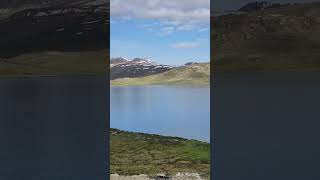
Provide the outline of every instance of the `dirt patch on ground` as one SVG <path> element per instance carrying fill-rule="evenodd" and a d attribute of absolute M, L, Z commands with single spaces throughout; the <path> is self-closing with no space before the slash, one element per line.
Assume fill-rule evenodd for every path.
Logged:
<path fill-rule="evenodd" d="M 110 177 L 111 180 L 167 180 L 165 179 L 170 180 L 208 180 L 206 179 L 201 178 L 199 174 L 195 173 L 177 173 L 176 175 L 171 177 L 167 176 L 164 174 L 159 174 L 154 177 L 151 177 L 147 175 L 143 175 L 125 176 L 121 176 L 117 174 L 111 174 Z"/>

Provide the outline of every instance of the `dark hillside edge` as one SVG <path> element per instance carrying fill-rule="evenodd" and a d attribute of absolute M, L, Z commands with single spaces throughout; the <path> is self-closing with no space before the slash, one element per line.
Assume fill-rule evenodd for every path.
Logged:
<path fill-rule="evenodd" d="M 110 48 L 108 40 L 109 30 L 107 25 L 109 20 L 109 15 L 108 10 L 109 4 L 103 1 L 91 0 L 89 1 L 72 1 L 69 3 L 56 3 L 40 6 L 35 3 L 34 6 L 31 4 L 22 4 L 11 11 L 13 12 L 2 10 L 0 17 L 0 33 L 1 37 L 0 46 L 0 57 L 5 58 L 11 57 L 23 54 L 45 51 L 80 51 L 106 49 Z"/>
<path fill-rule="evenodd" d="M 30 0 L 28 1 L 20 0 L 14 1 L 2 1 L 0 4 L 0 63 L 1 65 L 0 74 L 4 76 L 45 75 L 63 75 L 67 74 L 76 75 L 89 75 L 106 73 L 106 65 L 109 58 L 109 23 L 109 2 L 104 0 L 72 0 L 68 1 L 60 0 L 49 1 L 39 0 Z"/>
<path fill-rule="evenodd" d="M 213 42 L 212 50 L 213 54 L 212 58 L 215 63 L 215 71 L 221 72 L 246 71 L 320 71 L 320 62 L 319 58 L 320 54 L 320 3 L 293 4 L 275 5 L 267 6 L 263 3 L 261 4 L 249 4 L 243 7 L 248 12 L 239 14 L 229 14 L 213 17 L 211 17 L 211 38 Z"/>
<path fill-rule="evenodd" d="M 273 3 L 266 1 L 261 1 L 257 2 L 252 2 L 248 3 L 242 7 L 237 11 L 242 12 L 248 12 L 261 10 L 266 9 L 276 8 L 287 7 L 293 5 L 298 5 L 301 3 Z"/>

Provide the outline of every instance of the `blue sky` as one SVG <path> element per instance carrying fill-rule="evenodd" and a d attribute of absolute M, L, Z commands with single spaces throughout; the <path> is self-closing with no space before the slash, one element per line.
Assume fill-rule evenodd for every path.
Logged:
<path fill-rule="evenodd" d="M 208 62 L 210 58 L 210 40 L 209 35 L 210 31 L 209 27 L 210 21 L 210 5 L 209 0 L 200 0 L 196 1 L 192 0 L 132 0 L 128 1 L 118 0 L 111 0 L 111 57 L 123 57 L 131 59 L 137 57 L 149 58 L 159 63 L 174 65 L 180 65 L 190 61 L 195 61 Z"/>

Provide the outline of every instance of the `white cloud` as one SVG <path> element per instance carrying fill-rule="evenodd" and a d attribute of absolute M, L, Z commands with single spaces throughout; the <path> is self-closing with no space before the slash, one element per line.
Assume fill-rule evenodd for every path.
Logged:
<path fill-rule="evenodd" d="M 173 48 L 184 48 L 182 49 L 189 48 L 194 48 L 199 46 L 200 45 L 196 42 L 179 42 L 181 43 L 176 43 L 169 45 Z"/>
<path fill-rule="evenodd" d="M 177 30 L 182 31 L 194 31 L 195 29 L 199 29 L 197 28 L 199 27 L 191 24 L 185 24 L 187 25 L 182 25 L 177 27 Z"/>
<path fill-rule="evenodd" d="M 166 36 L 172 34 L 175 30 L 175 28 L 171 26 L 165 26 L 167 27 L 163 27 L 161 28 L 159 33 L 157 34 L 161 36 Z"/>
<path fill-rule="evenodd" d="M 151 28 L 156 26 L 160 24 L 156 22 L 152 22 L 154 23 L 144 24 L 139 26 L 139 27 L 144 28 Z"/>
<path fill-rule="evenodd" d="M 210 31 L 209 27 L 201 27 L 203 28 L 199 28 L 198 31 L 199 32 Z"/>
<path fill-rule="evenodd" d="M 173 48 L 185 49 L 188 48 L 195 48 L 205 44 L 210 44 L 210 39 L 208 38 L 198 38 L 193 41 L 185 42 L 179 42 L 168 45 Z"/>
<path fill-rule="evenodd" d="M 130 17 L 134 18 L 155 19 L 166 22 L 176 23 L 181 25 L 186 24 L 204 24 L 208 25 L 210 22 L 210 0 L 126 0 L 110 0 L 111 12 L 111 16 L 117 18 Z"/>
<path fill-rule="evenodd" d="M 152 32 L 155 30 L 152 28 L 148 28 L 145 30 Z"/>

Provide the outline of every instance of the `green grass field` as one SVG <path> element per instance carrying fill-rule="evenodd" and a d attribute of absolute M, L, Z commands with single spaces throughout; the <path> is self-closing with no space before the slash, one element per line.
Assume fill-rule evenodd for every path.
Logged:
<path fill-rule="evenodd" d="M 106 72 L 107 63 L 109 59 L 109 54 L 107 50 L 101 50 L 97 51 L 92 51 L 70 52 L 45 52 L 29 54 L 26 54 L 11 58 L 0 58 L 0 76 L 46 76 L 69 75 L 98 75 L 105 74 Z"/>
<path fill-rule="evenodd" d="M 170 176 L 174 175 L 179 172 L 197 173 L 204 178 L 208 178 L 210 175 L 210 144 L 194 140 L 188 140 L 180 138 L 146 134 L 120 131 L 115 129 L 110 129 L 110 154 L 111 174 L 128 175 L 134 175 L 145 174 L 153 176 L 159 173 L 164 173 Z"/>
<path fill-rule="evenodd" d="M 255 71 L 270 72 L 275 72 L 292 71 L 296 72 L 315 71 L 320 71 L 320 35 L 311 32 L 307 33 L 296 33 L 288 34 L 276 33 L 265 35 L 259 39 L 243 41 L 240 48 L 227 50 L 216 50 L 216 55 L 213 60 L 215 67 L 214 72 L 229 72 L 246 71 L 251 72 Z"/>
<path fill-rule="evenodd" d="M 137 78 L 125 78 L 113 80 L 111 81 L 111 85 L 116 86 L 127 86 L 132 85 L 130 86 L 147 85 L 209 85 L 210 81 L 210 64 L 208 63 L 202 63 L 200 64 L 196 64 L 189 66 L 183 66 L 175 68 L 166 72 L 149 76 Z"/>

